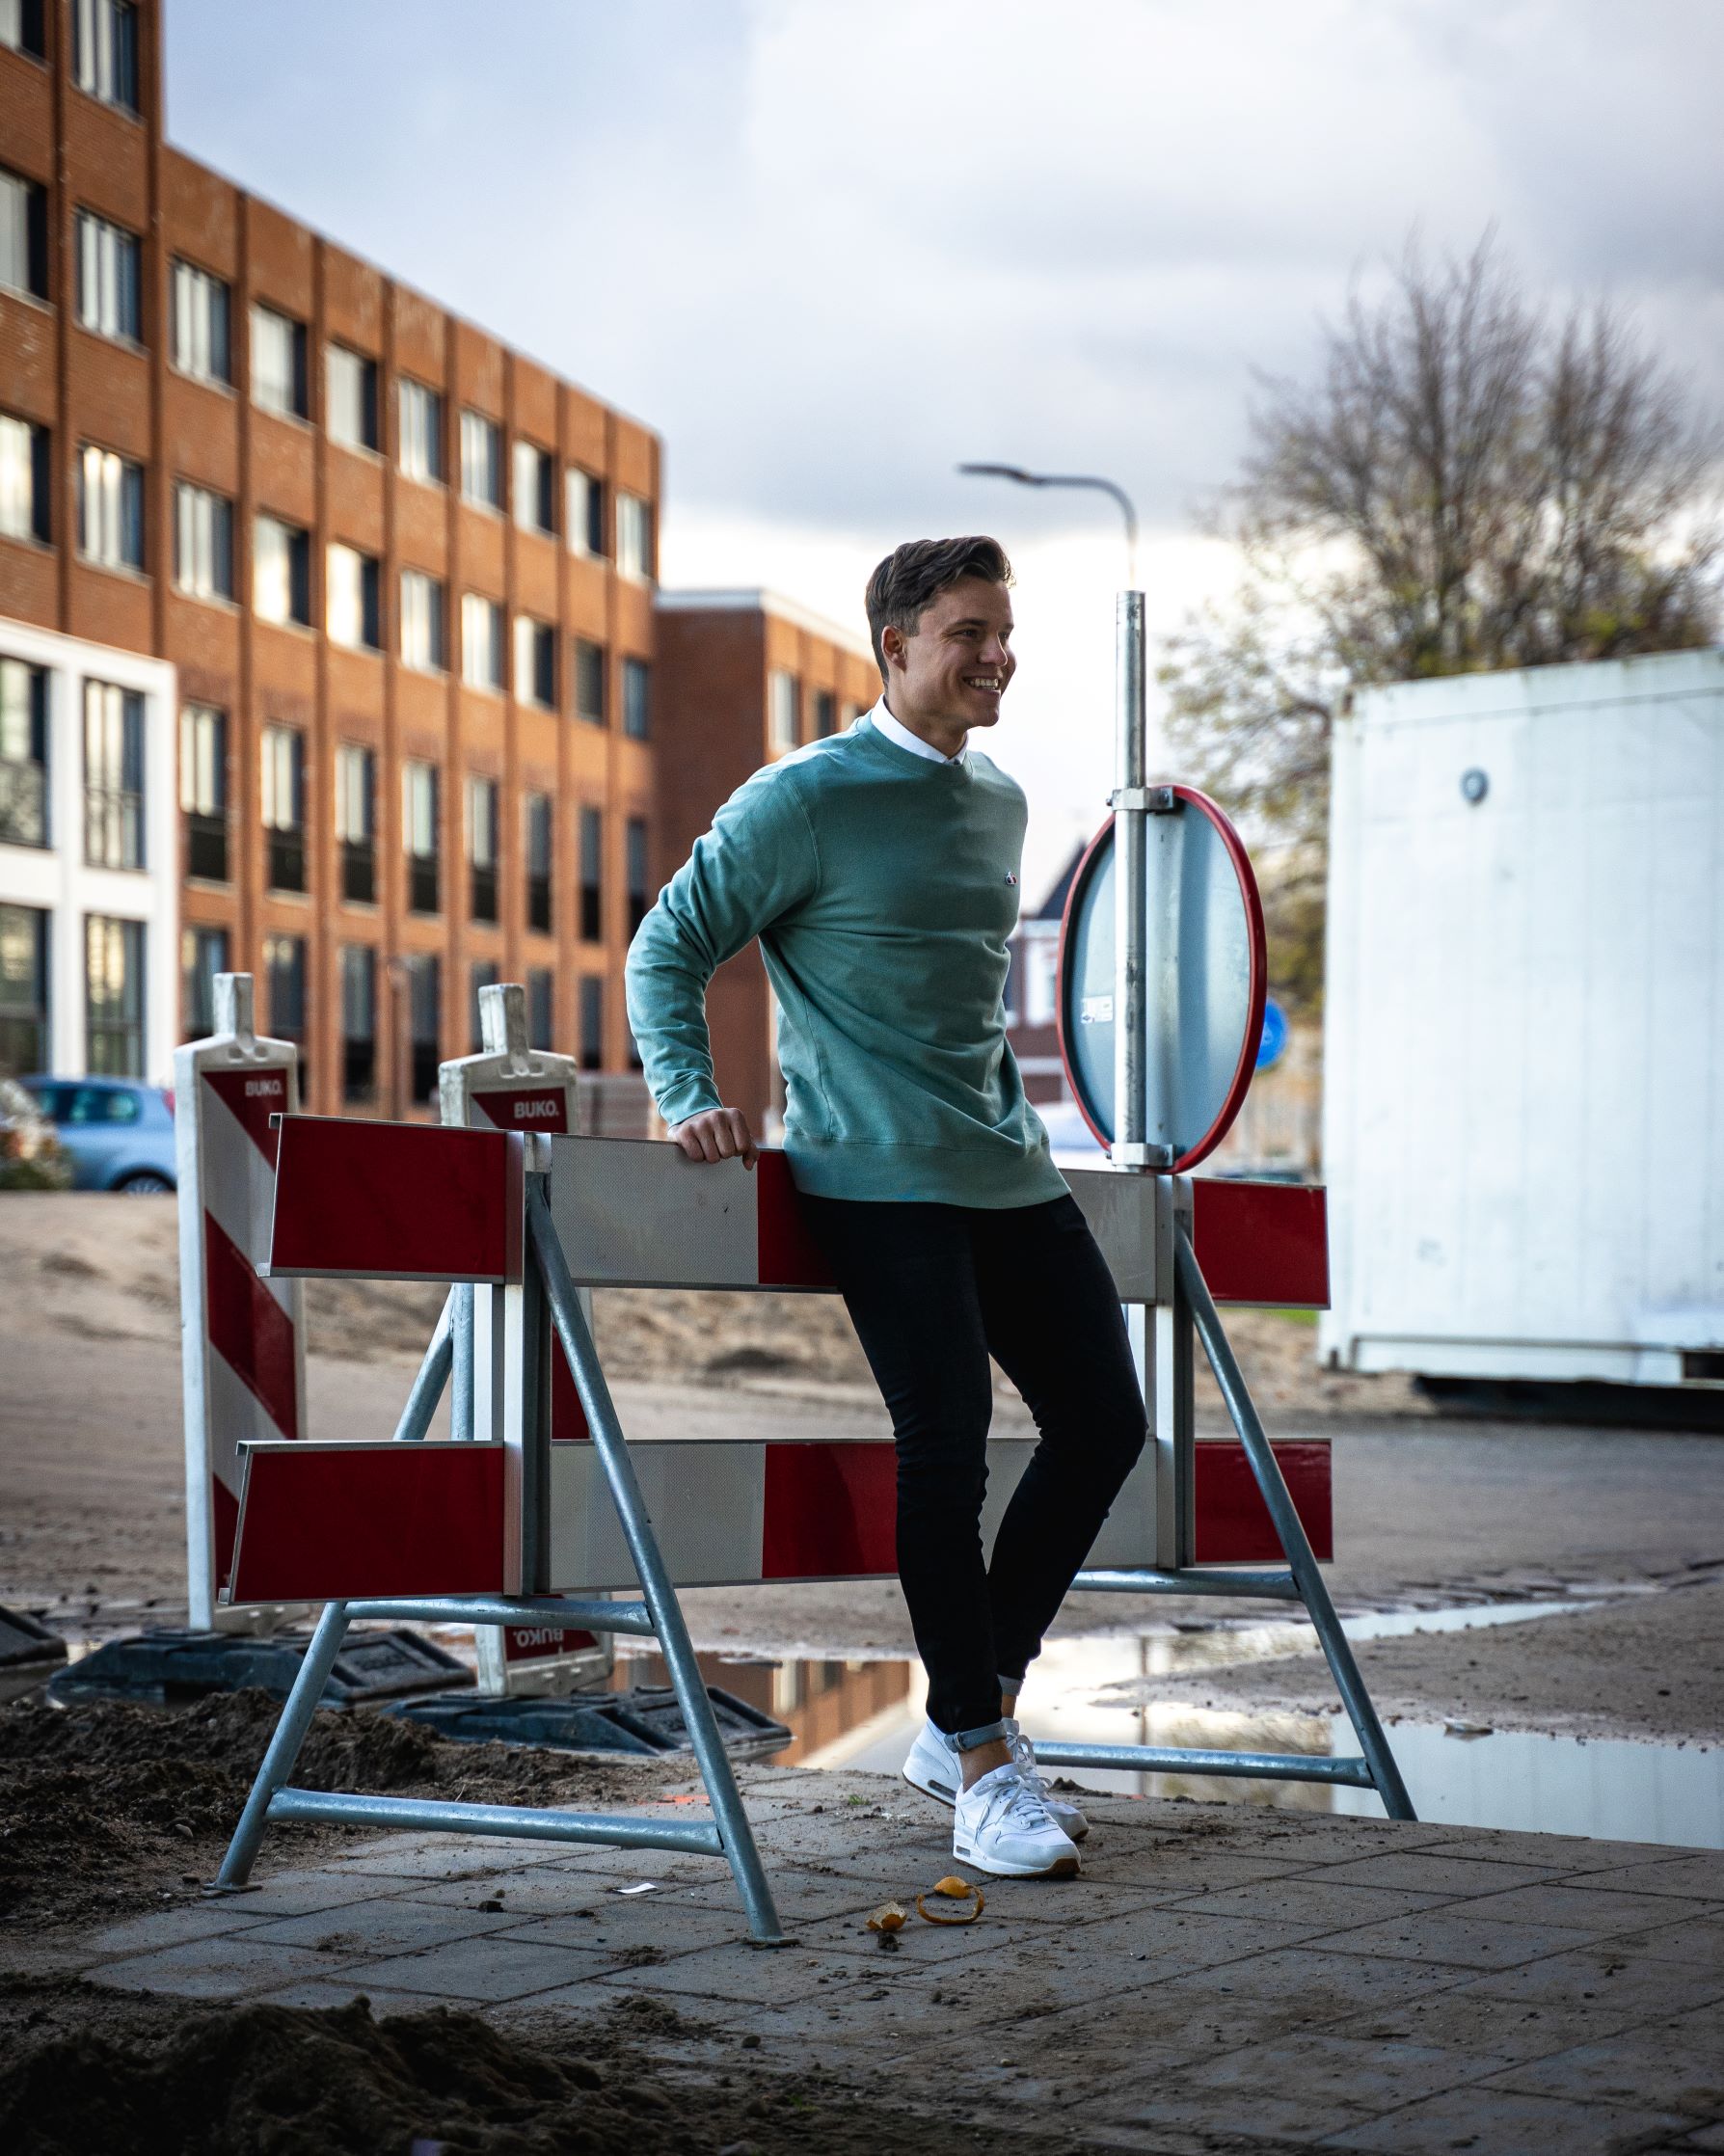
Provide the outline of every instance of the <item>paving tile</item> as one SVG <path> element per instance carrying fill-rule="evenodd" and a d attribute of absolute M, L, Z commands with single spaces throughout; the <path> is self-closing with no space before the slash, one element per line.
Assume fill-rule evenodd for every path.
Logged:
<path fill-rule="evenodd" d="M 302 1948 L 253 1943 L 242 1933 L 183 1943 L 148 1955 L 101 1964 L 88 1971 L 89 1981 L 118 1989 L 150 1991 L 199 1998 L 220 1998 L 273 1989 L 329 1971 L 328 1959 Z"/>
<path fill-rule="evenodd" d="M 1478 1990 L 1487 1996 L 1522 2000 L 1540 2006 L 1599 2004 L 1622 2016 L 1624 2022 L 1684 2012 L 1724 1998 L 1724 1973 L 1624 1952 L 1624 1941 L 1594 1942 L 1475 1980 Z"/>
<path fill-rule="evenodd" d="M 790 1927 L 819 1918 L 869 1910 L 887 1897 L 876 1882 L 799 1869 L 777 1867 L 768 1874 L 781 1919 Z M 676 1907 L 712 1908 L 738 1915 L 741 1904 L 734 1883 L 727 1878 L 690 1889 L 679 1888 L 673 1900 Z"/>
<path fill-rule="evenodd" d="M 375 1876 L 351 1870 L 338 1861 L 330 1867 L 263 1876 L 234 1893 L 211 1898 L 210 1906 L 232 1905 L 249 1919 L 290 1916 L 397 1892 L 400 1882 L 392 1877 Z"/>
<path fill-rule="evenodd" d="M 1350 1954 L 1426 1959 L 1461 1967 L 1487 1968 L 1512 1967 L 1574 1947 L 1581 1935 L 1576 1929 L 1554 1925 L 1482 1921 L 1445 1906 L 1352 1929 L 1326 1942 Z"/>
<path fill-rule="evenodd" d="M 1724 2151 L 1724 2123 L 1693 2131 L 1682 2145 L 1684 2150 L 1706 2151 L 1708 2156 L 1713 2156 L 1713 2152 Z"/>
<path fill-rule="evenodd" d="M 250 1934 L 260 1941 L 310 1948 L 320 1953 L 340 1954 L 346 1959 L 420 1951 L 450 1941 L 505 1928 L 511 1921 L 505 1913 L 484 1913 L 393 1898 L 370 1900 L 264 1924 Z"/>
<path fill-rule="evenodd" d="M 1436 1962 L 1354 1954 L 1318 1946 L 1275 1950 L 1177 1979 L 1180 1989 L 1188 1992 L 1212 1991 L 1219 2000 L 1260 2003 L 1282 2002 L 1295 2019 L 1294 2026 L 1312 2026 L 1368 2008 L 1389 2006 L 1448 1991 L 1468 1980 L 1467 1969 Z"/>
<path fill-rule="evenodd" d="M 1307 1816 L 1263 1807 L 1261 1820 L 1242 1821 L 1234 1846 L 1239 1853 L 1286 1858 L 1291 1865 L 1303 1867 L 1352 1862 L 1376 1854 L 1405 1854 L 1416 1849 L 1446 1847 L 1462 1837 L 1464 1830 L 1414 1822 L 1390 1821 L 1328 1814 Z"/>
<path fill-rule="evenodd" d="M 1597 1876 L 1595 1883 L 1603 1888 L 1648 1894 L 1666 1894 L 1702 1900 L 1724 1900 L 1724 1852 L 1706 1851 L 1648 1861 Z"/>
<path fill-rule="evenodd" d="M 1384 2112 L 1486 2077 L 1506 2063 L 1498 2058 L 1402 2040 L 1368 2041 L 1323 2032 L 1236 2051 L 1184 2076 L 1185 2085 L 1227 2093 L 1279 2094 L 1317 2109 L 1336 2100 L 1366 2111 Z"/>
<path fill-rule="evenodd" d="M 1295 1875 L 1231 1888 L 1165 1905 L 1172 1908 L 1271 1920 L 1310 1935 L 1341 1931 L 1392 1919 L 1441 1902 L 1445 1898 L 1436 1894 L 1331 1882 L 1324 1873 Z"/>
<path fill-rule="evenodd" d="M 1459 1986 L 1372 2007 L 1329 2024 L 1332 2034 L 1374 2040 L 1405 2040 L 1457 2050 L 1501 2055 L 1512 2061 L 1535 2059 L 1571 2046 L 1596 2041 L 1645 2025 L 1638 2004 L 1630 2002 L 1621 2009 L 1600 2000 L 1536 2004 L 1488 1995 L 1473 1979 Z"/>
<path fill-rule="evenodd" d="M 449 1878 L 473 1877 L 546 1862 L 568 1853 L 567 1846 L 472 1836 L 436 1843 L 405 1836 L 347 1855 L 339 1861 L 356 1873 L 387 1878 Z"/>
<path fill-rule="evenodd" d="M 831 1965 L 825 1960 L 800 1948 L 756 1949 L 738 1941 L 655 1966 L 646 1966 L 620 1973 L 610 1980 L 653 1996 L 666 1996 L 674 2007 L 683 1995 L 733 2000 L 748 2005 L 780 2006 L 805 1997 L 821 1970 Z M 602 1949 L 591 1955 L 580 1956 L 605 1969 Z"/>
<path fill-rule="evenodd" d="M 523 1921 L 533 1916 L 567 1915 L 615 1900 L 615 1880 L 600 1874 L 582 1874 L 563 1867 L 550 1866 L 514 1873 L 494 1873 L 475 1879 L 392 1881 L 397 1898 L 418 1904 L 481 1910 L 492 1900 L 500 1900 L 502 1921 Z M 735 1887 L 728 1887 L 731 1900 L 736 1900 Z"/>
<path fill-rule="evenodd" d="M 1634 1894 L 1595 1886 L 1590 1875 L 1558 1885 L 1526 1887 L 1468 1900 L 1463 1914 L 1480 1920 L 1559 1925 L 1600 1933 L 1628 1932 L 1715 1913 L 1706 1900 Z"/>
<path fill-rule="evenodd" d="M 1289 2093 L 1266 2088 L 1231 2089 L 1222 2092 L 1188 2075 L 1167 2078 L 1146 2090 L 1109 2086 L 1096 2106 L 1102 2116 L 1149 2130 L 1152 2137 L 1146 2145 L 1158 2150 L 1181 2145 L 1167 2137 L 1179 2130 L 1208 2138 L 1194 2144 L 1200 2147 L 1235 2146 L 1248 2138 L 1306 2146 L 1319 2136 L 1337 2132 L 1370 2117 L 1365 2109 L 1335 2090 L 1324 2096 Z"/>
<path fill-rule="evenodd" d="M 375 2017 L 403 2013 L 423 2013 L 444 2003 L 418 1993 L 392 1991 L 377 1984 L 349 1982 L 339 1977 L 326 1977 L 294 1983 L 258 1995 L 256 2004 L 324 2009 L 347 2006 L 360 1996 L 366 1999 Z"/>
<path fill-rule="evenodd" d="M 1724 2117 L 1724 2029 L 1715 2013 L 1709 2011 L 1659 2025 L 1645 2025 L 1618 2035 L 1579 2045 L 1508 2067 L 1491 2080 L 1491 2087 L 1584 2101 L 1675 2109 L 1710 2119 Z"/>
<path fill-rule="evenodd" d="M 1612 1938 L 1611 1947 L 1622 1953 L 1683 1963 L 1717 1971 L 1724 1978 L 1724 1918 L 1714 1917 L 1678 1922 Z"/>
<path fill-rule="evenodd" d="M 1646 2137 L 1658 2131 L 1683 2130 L 1686 2122 L 1674 2113 L 1582 2104 L 1474 2086 L 1448 2090 L 1378 2117 L 1374 2122 L 1337 2132 L 1319 2144 L 1327 2148 L 1381 2152 L 1391 2156 L 1449 2156 L 1453 2150 L 1471 2148 L 1486 2156 L 1614 2156 L 1614 2152 L 1644 2149 Z"/>
<path fill-rule="evenodd" d="M 448 1942 L 422 1952 L 355 1965 L 344 1972 L 347 1981 L 364 1989 L 373 1983 L 389 1989 L 423 1994 L 447 2001 L 473 2004 L 520 1998 L 568 1985 L 608 1966 L 603 1949 L 584 1952 L 562 1946 L 523 1944 L 480 1936 Z"/>
<path fill-rule="evenodd" d="M 621 1951 L 648 1950 L 666 1955 L 687 1954 L 737 1939 L 740 1920 L 727 1914 L 682 1905 L 655 1904 L 651 1898 L 635 1902 L 612 1902 L 600 1914 L 576 1913 L 531 1918 L 494 1934 L 500 1939 L 608 1950 L 613 1960 Z"/>
<path fill-rule="evenodd" d="M 92 1934 L 87 1943 L 94 1955 L 116 1957 L 133 1955 L 193 1940 L 251 1929 L 261 1920 L 236 1899 L 225 1898 L 221 1900 L 189 1902 L 142 1915 Z"/>
<path fill-rule="evenodd" d="M 1314 1876 L 1337 1882 L 1413 1891 L 1452 1898 L 1499 1894 L 1522 1886 L 1530 1886 L 1571 1875 L 1561 1870 L 1486 1860 L 1448 1847 L 1372 1856 L 1325 1869 Z"/>

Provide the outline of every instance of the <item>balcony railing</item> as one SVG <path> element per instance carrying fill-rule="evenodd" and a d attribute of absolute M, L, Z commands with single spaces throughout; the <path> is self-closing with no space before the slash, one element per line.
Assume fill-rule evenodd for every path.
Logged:
<path fill-rule="evenodd" d="M 0 843 L 41 848 L 47 844 L 46 794 L 45 771 L 40 764 L 30 762 L 0 762 Z"/>
<path fill-rule="evenodd" d="M 127 790 L 87 787 L 85 795 L 85 861 L 88 866 L 131 870 L 143 867 L 143 799 L 141 794 Z"/>

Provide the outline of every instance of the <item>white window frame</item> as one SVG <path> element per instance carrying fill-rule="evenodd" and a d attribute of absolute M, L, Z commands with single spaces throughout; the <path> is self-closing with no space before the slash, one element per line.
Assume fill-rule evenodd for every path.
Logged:
<path fill-rule="evenodd" d="M 0 536 L 32 543 L 40 539 L 37 494 L 37 437 L 41 430 L 34 422 L 10 414 L 0 413 Z"/>
<path fill-rule="evenodd" d="M 141 244 L 137 234 L 81 206 L 76 213 L 77 287 L 75 312 L 80 328 L 135 348 L 141 339 Z"/>
<path fill-rule="evenodd" d="M 464 406 L 460 415 L 461 492 L 464 501 L 501 513 L 504 503 L 503 442 L 501 426 L 488 416 Z"/>
<path fill-rule="evenodd" d="M 646 499 L 618 489 L 615 501 L 615 564 L 618 574 L 635 581 L 652 582 L 652 504 Z"/>
<path fill-rule="evenodd" d="M 443 430 L 443 392 L 409 376 L 402 376 L 397 384 L 398 467 L 404 475 L 430 486 L 444 483 L 445 471 Z"/>
<path fill-rule="evenodd" d="M 780 668 L 770 671 L 768 687 L 768 746 L 774 755 L 787 753 L 797 746 L 799 696 L 797 679 L 792 671 Z"/>
<path fill-rule="evenodd" d="M 403 664 L 421 673 L 446 672 L 447 637 L 446 606 L 443 581 L 426 571 L 404 567 L 400 579 L 400 654 Z"/>
<path fill-rule="evenodd" d="M 80 447 L 78 472 L 78 553 L 84 561 L 113 570 L 141 576 L 145 567 L 144 468 L 114 451 L 86 443 Z M 135 558 L 125 552 L 128 494 L 136 496 L 138 551 Z"/>
<path fill-rule="evenodd" d="M 258 511 L 254 518 L 252 608 L 261 620 L 283 627 L 310 627 L 310 623 L 293 611 L 293 560 L 296 541 L 309 546 L 308 536 L 302 529 L 268 512 Z M 271 583 L 280 582 L 283 610 L 276 612 Z"/>
<path fill-rule="evenodd" d="M 231 295 L 228 282 L 191 262 L 176 257 L 171 266 L 171 362 L 178 373 L 207 385 L 229 387 L 232 380 Z"/>
<path fill-rule="evenodd" d="M 348 544 L 331 540 L 326 549 L 325 603 L 325 630 L 332 642 L 349 651 L 375 651 L 381 646 L 380 620 L 379 565 L 376 558 Z M 367 606 L 367 582 L 370 586 L 370 603 Z"/>
<path fill-rule="evenodd" d="M 233 507 L 228 498 L 180 478 L 175 487 L 174 584 L 180 594 L 202 600 L 232 603 L 233 594 Z"/>
<path fill-rule="evenodd" d="M 462 680 L 468 686 L 499 693 L 504 687 L 503 610 L 499 603 L 476 592 L 462 593 Z"/>
<path fill-rule="evenodd" d="M 305 421 L 305 325 L 279 309 L 256 300 L 250 312 L 252 402 L 259 409 L 278 417 Z"/>
<path fill-rule="evenodd" d="M 325 346 L 325 430 L 331 440 L 342 446 L 369 454 L 377 453 L 377 363 L 370 357 L 332 339 Z M 365 432 L 369 420 L 370 439 Z"/>

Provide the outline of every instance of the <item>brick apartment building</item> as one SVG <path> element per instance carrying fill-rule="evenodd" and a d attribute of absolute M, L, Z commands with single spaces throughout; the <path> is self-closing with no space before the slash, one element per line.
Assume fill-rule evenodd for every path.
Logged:
<path fill-rule="evenodd" d="M 879 696 L 879 675 L 868 646 L 782 597 L 758 590 L 660 592 L 658 602 L 657 664 L 660 772 L 657 818 L 662 872 L 670 876 L 710 822 L 713 811 L 756 769 L 792 749 L 846 727 Z M 783 1098 L 772 1047 L 771 995 L 758 952 L 752 946 L 720 968 L 708 990 L 708 1012 L 717 1082 L 726 1101 L 746 1111 L 757 1132 L 777 1130 Z"/>
<path fill-rule="evenodd" d="M 52 919 L 4 869 L 27 850 L 99 844 L 110 878 L 172 876 L 177 894 L 178 1038 L 208 1029 L 210 976 L 227 967 L 257 975 L 259 1025 L 303 1043 L 312 1109 L 399 1113 L 432 1093 L 438 1059 L 471 1048 L 478 985 L 501 978 L 526 982 L 534 1036 L 630 1084 L 621 958 L 665 862 L 759 750 L 768 668 L 792 668 L 816 713 L 873 695 L 851 657 L 756 608 L 754 675 L 727 636 L 699 667 L 685 633 L 713 610 L 665 613 L 672 668 L 730 685 L 676 736 L 688 782 L 658 788 L 663 661 L 656 678 L 654 588 L 661 453 L 656 435 L 175 149 L 163 140 L 161 0 L 0 0 L 0 1053 L 14 1068 L 49 1060 L 56 1039 L 89 1040 L 89 1065 L 146 1074 L 146 1029 L 98 1022 L 94 920 Z M 144 699 L 102 674 L 102 650 L 170 660 L 176 673 L 177 861 L 148 855 Z M 76 713 L 50 710 L 49 679 L 8 625 L 78 640 Z M 84 753 L 85 816 L 78 830 L 48 828 L 49 742 Z M 89 1029 L 56 1035 L 48 1007 L 74 974 L 45 947 L 52 933 L 87 944 Z M 138 1007 L 165 969 L 141 955 L 128 984 L 126 936 L 103 944 L 107 1007 Z M 724 747 L 708 737 L 721 714 L 746 740 Z"/>

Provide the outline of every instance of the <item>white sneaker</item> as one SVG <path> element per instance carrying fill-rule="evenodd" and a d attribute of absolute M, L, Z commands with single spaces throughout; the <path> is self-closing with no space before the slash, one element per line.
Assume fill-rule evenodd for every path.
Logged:
<path fill-rule="evenodd" d="M 958 1791 L 955 1805 L 954 1854 L 956 1859 L 992 1874 L 1014 1876 L 1069 1876 L 1079 1872 L 1081 1859 L 1074 1844 L 1055 1822 L 1042 1800 L 1012 1763 L 983 1775 L 970 1789 Z"/>
<path fill-rule="evenodd" d="M 949 1738 L 931 1723 L 925 1721 L 901 1770 L 904 1779 L 918 1791 L 948 1806 L 954 1806 L 962 1781 L 958 1754 Z M 1008 1720 L 1006 1727 L 1014 1764 L 1036 1792 L 1056 1823 L 1074 1844 L 1087 1836 L 1090 1824 L 1081 1810 L 1054 1794 L 1037 1768 L 1033 1747 L 1014 1720 Z"/>

